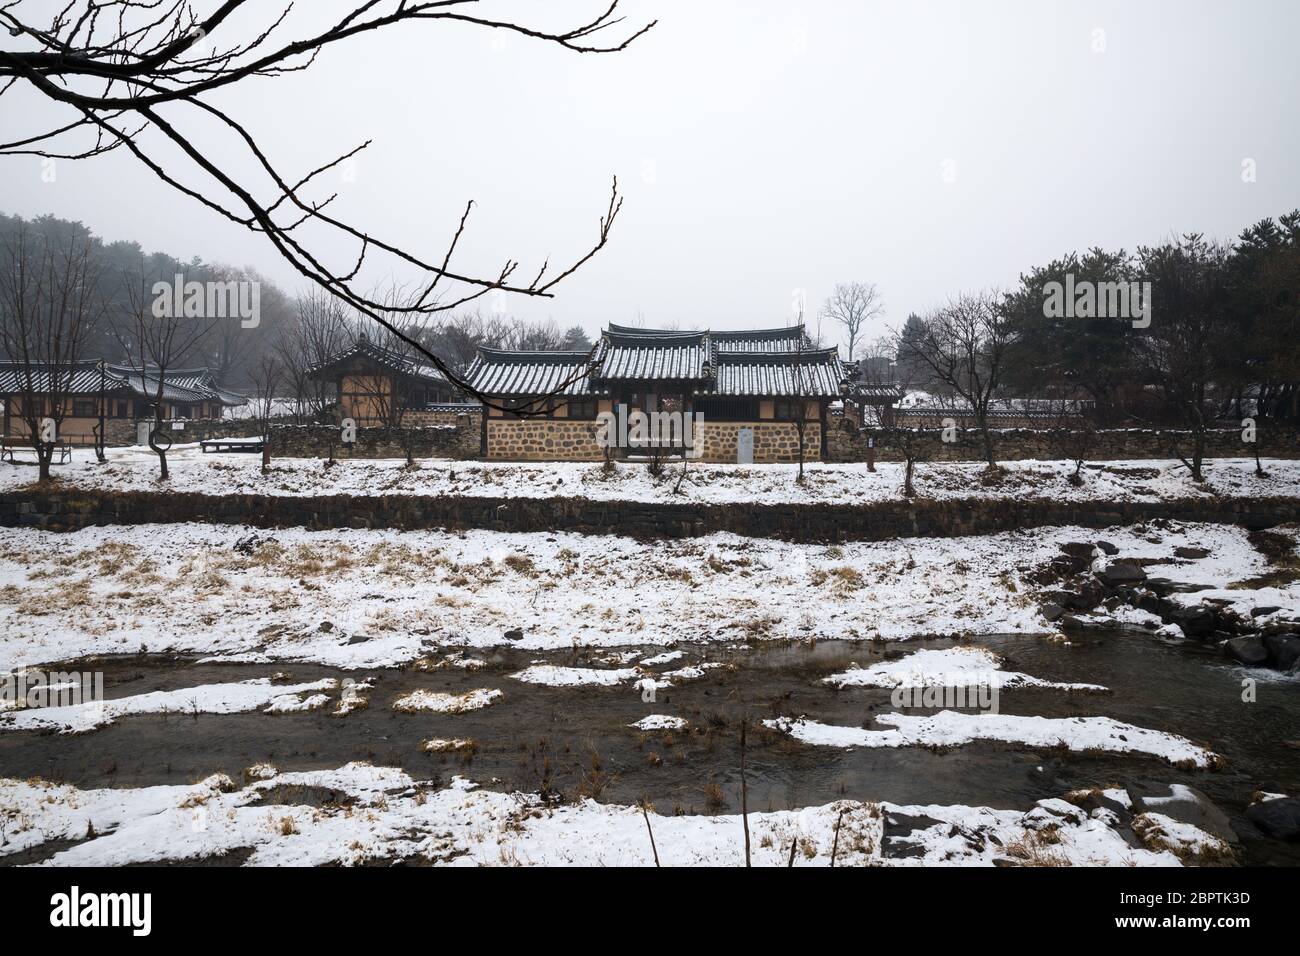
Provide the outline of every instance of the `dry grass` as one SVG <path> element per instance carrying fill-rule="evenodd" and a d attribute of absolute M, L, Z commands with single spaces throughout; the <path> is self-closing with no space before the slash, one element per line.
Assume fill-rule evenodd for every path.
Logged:
<path fill-rule="evenodd" d="M 716 782 L 710 781 L 702 787 L 706 808 L 712 812 L 719 812 L 726 809 L 728 805 L 722 790 Z"/>
<path fill-rule="evenodd" d="M 521 575 L 532 577 L 536 576 L 537 570 L 534 561 L 528 555 L 510 554 L 503 559 L 503 563 L 513 571 Z"/>
<path fill-rule="evenodd" d="M 1017 865 L 1028 867 L 1065 867 L 1070 865 L 1068 860 L 1061 851 L 1049 849 L 1062 841 L 1056 829 L 1050 827 L 1040 831 L 1029 831 L 1017 840 L 1006 844 L 1003 848 L 1007 860 Z"/>
<path fill-rule="evenodd" d="M 1203 866 L 1235 865 L 1239 862 L 1237 854 L 1230 845 L 1210 835 L 1208 844 L 1190 845 L 1171 836 L 1158 821 L 1147 814 L 1140 814 L 1133 819 L 1131 828 L 1147 848 L 1155 852 L 1168 851 L 1185 864 Z"/>

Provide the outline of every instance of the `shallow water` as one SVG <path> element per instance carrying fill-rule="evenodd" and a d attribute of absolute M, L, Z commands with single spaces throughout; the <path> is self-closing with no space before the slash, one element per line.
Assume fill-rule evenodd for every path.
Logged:
<path fill-rule="evenodd" d="M 751 810 L 786 809 L 846 798 L 1026 809 L 1033 801 L 1078 787 L 1186 783 L 1206 793 L 1232 819 L 1248 863 L 1300 864 L 1300 847 L 1263 838 L 1242 815 L 1254 790 L 1300 794 L 1300 751 L 1285 742 L 1300 739 L 1300 682 L 1237 669 L 1214 648 L 1163 641 L 1141 631 L 1111 630 L 1074 634 L 1069 644 L 1022 636 L 988 637 L 963 643 L 987 646 L 1006 657 L 1006 668 L 1057 681 L 1099 683 L 1112 689 L 1108 694 L 1072 694 L 1050 689 L 1012 689 L 1000 694 L 1001 712 L 1058 717 L 1096 714 L 1189 737 L 1227 758 L 1220 771 L 1186 771 L 1152 757 L 1082 754 L 984 742 L 940 752 L 920 748 L 844 750 L 810 746 L 760 727 L 762 717 L 804 715 L 831 724 L 869 725 L 872 714 L 893 712 L 888 689 L 831 689 L 819 680 L 854 663 L 865 665 L 922 647 L 950 647 L 955 642 L 769 644 L 750 649 L 684 645 L 687 656 L 659 669 L 674 669 L 702 659 L 732 663 L 692 682 L 659 691 L 655 703 L 646 703 L 632 686 L 553 688 L 521 683 L 507 676 L 533 662 L 586 666 L 603 652 L 549 654 L 503 649 L 472 654 L 490 661 L 485 669 L 343 671 L 312 665 L 204 664 L 154 657 L 78 662 L 73 667 L 104 671 L 108 698 L 286 673 L 297 683 L 328 676 L 375 679 L 369 707 L 342 718 L 329 713 L 133 716 L 86 735 L 0 731 L 0 777 L 39 777 L 84 787 L 131 787 L 192 782 L 220 770 L 241 783 L 245 767 L 265 761 L 284 771 L 332 768 L 355 759 L 401 767 L 416 777 L 446 780 L 459 773 L 495 789 L 545 790 L 623 804 L 646 797 L 662 812 L 734 812 L 740 807 L 739 736 L 742 719 L 748 713 L 747 790 Z M 507 698 L 495 706 L 457 716 L 393 712 L 392 700 L 417 688 L 459 693 L 479 687 L 502 688 Z M 649 713 L 680 715 L 692 723 L 686 732 L 645 732 L 626 726 Z M 472 755 L 428 754 L 419 745 L 430 737 L 470 737 L 478 745 Z M 1256 702 L 1242 703 L 1242 677 L 1259 677 Z"/>

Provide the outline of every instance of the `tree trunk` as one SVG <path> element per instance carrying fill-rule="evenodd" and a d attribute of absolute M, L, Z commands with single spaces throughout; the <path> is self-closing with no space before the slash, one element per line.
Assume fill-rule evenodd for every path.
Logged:
<path fill-rule="evenodd" d="M 910 498 L 914 496 L 913 477 L 915 459 L 909 456 L 906 461 L 905 475 L 904 496 Z"/>
<path fill-rule="evenodd" d="M 163 422 L 159 414 L 155 419 L 154 428 L 149 432 L 148 442 L 149 446 L 159 458 L 160 466 L 160 479 L 165 481 L 169 479 L 169 472 L 166 449 L 157 443 L 157 437 L 161 430 Z"/>
<path fill-rule="evenodd" d="M 38 467 L 38 482 L 48 482 L 51 478 L 51 466 L 54 447 L 53 443 L 48 443 L 37 440 L 32 443 L 37 451 Z"/>
<path fill-rule="evenodd" d="M 981 416 L 978 421 L 980 431 L 986 459 L 989 469 L 996 469 L 997 463 L 995 459 L 993 443 L 992 437 L 985 417 Z"/>
<path fill-rule="evenodd" d="M 1256 420 L 1256 426 L 1255 441 L 1252 443 L 1253 447 L 1256 466 L 1256 476 L 1262 478 L 1267 477 L 1267 472 L 1262 468 L 1261 453 L 1261 447 L 1263 436 L 1263 429 L 1261 419 L 1257 409 Z"/>
<path fill-rule="evenodd" d="M 797 483 L 802 484 L 804 481 L 804 427 L 801 423 L 797 423 L 796 427 L 798 442 L 798 472 Z"/>

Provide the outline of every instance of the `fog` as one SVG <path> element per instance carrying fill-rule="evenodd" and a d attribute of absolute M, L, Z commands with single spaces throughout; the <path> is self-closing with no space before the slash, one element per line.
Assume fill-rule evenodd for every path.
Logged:
<path fill-rule="evenodd" d="M 625 53 L 585 56 L 530 39 L 458 24 L 409 24 L 332 46 L 308 72 L 241 83 L 212 97 L 251 129 L 264 150 L 292 179 L 370 138 L 355 165 L 331 173 L 318 193 L 340 192 L 332 210 L 361 230 L 439 260 L 467 200 L 477 203 L 455 263 L 464 271 L 494 275 L 507 258 L 520 259 L 519 275 L 530 277 L 547 257 L 557 266 L 581 255 L 593 240 L 615 174 L 627 198 L 608 247 L 545 300 L 504 297 L 483 306 L 596 330 L 608 321 L 728 328 L 789 323 L 803 301 L 811 325 L 836 281 L 874 281 L 886 312 L 873 334 L 960 291 L 1013 282 L 1021 271 L 1065 252 L 1095 245 L 1130 248 L 1191 230 L 1230 239 L 1251 222 L 1300 206 L 1300 59 L 1294 55 L 1300 4 L 1277 3 L 817 2 L 623 0 L 629 25 L 660 21 Z M 29 216 L 45 213 L 81 220 L 106 239 L 127 239 L 180 256 L 252 266 L 292 291 L 304 284 L 266 242 L 176 193 L 124 151 L 84 162 L 59 161 L 52 183 L 36 157 L 0 157 L 0 210 Z M 604 10 L 594 3 L 483 3 L 479 14 L 516 15 L 546 26 L 573 25 Z M 70 118 L 20 90 L 0 101 L 5 139 Z M 220 158 L 231 140 L 203 125 L 185 128 L 198 148 Z M 356 247 L 321 235 L 317 249 L 343 272 L 356 256 Z M 306 18 L 338 16 L 338 0 L 313 0 Z"/>

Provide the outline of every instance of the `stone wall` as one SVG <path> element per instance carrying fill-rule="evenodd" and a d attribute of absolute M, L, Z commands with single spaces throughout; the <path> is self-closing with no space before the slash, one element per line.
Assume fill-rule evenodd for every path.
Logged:
<path fill-rule="evenodd" d="M 535 460 L 586 461 L 601 460 L 605 453 L 596 440 L 598 423 L 590 420 L 488 418 L 487 458 L 494 460 Z M 792 424 L 783 422 L 705 422 L 697 431 L 695 439 L 703 444 L 702 460 L 712 462 L 736 462 L 738 433 L 743 427 L 754 431 L 754 461 L 758 463 L 798 462 L 798 432 Z M 804 430 L 805 461 L 820 461 L 820 422 L 809 422 Z"/>
<path fill-rule="evenodd" d="M 483 413 L 482 406 L 466 409 L 443 408 L 413 410 L 403 413 L 401 425 L 406 426 L 447 426 L 480 428 L 481 417 Z"/>
<path fill-rule="evenodd" d="M 799 459 L 799 435 L 795 426 L 788 422 L 710 422 L 706 420 L 701 429 L 704 448 L 703 461 L 736 463 L 737 456 L 738 433 L 743 428 L 752 429 L 754 434 L 754 463 L 796 463 Z M 821 422 L 808 421 L 804 430 L 804 461 L 809 462 L 820 461 Z"/>
<path fill-rule="evenodd" d="M 414 457 L 478 458 L 480 445 L 479 414 L 446 415 L 449 421 L 439 424 L 404 424 L 402 428 L 360 427 L 353 447 L 347 449 L 341 444 L 341 429 L 334 425 L 302 425 L 274 421 L 270 426 L 272 455 L 282 457 L 327 458 L 333 445 L 334 458 L 405 458 L 408 440 L 412 445 Z M 181 429 L 172 429 L 170 421 L 163 426 L 175 444 L 192 443 L 212 439 L 243 437 L 257 437 L 260 424 L 253 420 L 185 420 Z M 122 422 L 132 429 L 128 440 L 114 442 L 110 431 L 110 444 L 135 444 L 134 423 Z"/>
<path fill-rule="evenodd" d="M 271 450 L 274 457 L 325 458 L 332 452 L 336 459 L 406 458 L 408 442 L 414 458 L 434 457 L 460 459 L 475 459 L 479 457 L 480 435 L 477 416 L 471 416 L 462 425 L 404 426 L 399 428 L 363 427 L 356 430 L 356 440 L 350 448 L 342 446 L 340 427 L 323 425 L 271 425 Z M 255 434 L 255 429 L 248 427 L 247 434 Z"/>
<path fill-rule="evenodd" d="M 594 420 L 488 418 L 487 425 L 487 458 L 491 460 L 531 460 L 590 461 L 603 459 L 604 451 L 596 440 L 598 425 Z"/>
<path fill-rule="evenodd" d="M 871 541 L 914 536 L 950 536 L 993 533 L 1036 527 L 1072 525 L 1098 529 L 1164 518 L 1186 522 L 1233 523 L 1257 530 L 1300 519 L 1300 498 L 1253 499 L 1207 498 L 1146 502 L 956 499 L 897 500 L 863 505 L 793 503 L 765 505 L 738 502 L 719 505 L 603 501 L 575 498 L 523 499 L 442 496 L 298 497 L 259 495 L 206 495 L 159 492 L 64 491 L 32 487 L 0 493 L 0 527 L 30 526 L 62 531 L 93 525 L 200 521 L 262 527 L 437 529 L 484 529 L 511 532 L 566 531 L 595 534 L 619 534 L 648 539 L 698 536 L 720 532 L 804 542 Z"/>
<path fill-rule="evenodd" d="M 1173 458 L 1177 449 L 1190 454 L 1191 441 L 1189 432 L 1173 430 L 1131 429 L 1095 431 L 1087 441 L 1076 434 L 1068 437 L 1051 431 L 1027 429 L 1002 429 L 993 431 L 995 455 L 1000 461 L 1069 459 L 1075 446 L 1086 447 L 1086 460 L 1094 461 Z M 941 430 L 935 429 L 922 433 L 922 461 L 978 461 L 985 457 L 981 437 L 976 429 L 958 429 L 956 443 L 942 442 Z M 831 419 L 828 435 L 828 460 L 834 462 L 855 462 L 867 460 L 867 434 L 848 418 L 836 416 Z M 1254 447 L 1242 441 L 1241 429 L 1215 429 L 1207 434 L 1207 457 L 1254 457 Z M 1292 429 L 1262 434 L 1260 453 L 1263 457 L 1300 458 L 1300 437 Z M 886 433 L 877 435 L 876 461 L 900 461 L 903 456 L 889 445 Z"/>

